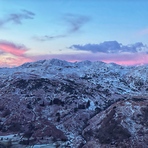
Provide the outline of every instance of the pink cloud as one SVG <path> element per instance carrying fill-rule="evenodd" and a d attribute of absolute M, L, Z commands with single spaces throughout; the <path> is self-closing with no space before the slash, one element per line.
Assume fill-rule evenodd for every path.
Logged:
<path fill-rule="evenodd" d="M 22 64 L 27 62 L 31 62 L 33 61 L 29 58 L 21 57 L 14 57 L 16 58 L 12 57 L 6 57 L 8 58 L 4 58 L 0 59 L 0 67 L 12 67 L 22 65 Z"/>
<path fill-rule="evenodd" d="M 76 54 L 57 54 L 43 55 L 33 56 L 30 58 L 34 61 L 45 59 L 51 59 L 55 58 L 68 61 L 70 62 L 81 61 L 87 60 L 94 61 L 102 61 L 108 63 L 115 63 L 121 65 L 135 65 L 144 64 L 148 64 L 148 54 L 144 53 L 125 53 L 117 54 L 95 53 L 80 53 Z"/>
<path fill-rule="evenodd" d="M 1 53 L 0 62 L 0 67 L 11 67 L 20 65 L 26 62 L 30 62 L 32 61 L 29 56 L 28 56 L 24 53 L 26 53 L 27 50 L 28 52 L 28 48 L 27 48 L 23 45 L 14 44 L 14 43 L 6 41 L 0 40 L 0 49 Z"/>
<path fill-rule="evenodd" d="M 83 52 L 62 54 L 48 54 L 32 56 L 30 55 L 25 55 L 25 52 L 28 50 L 20 46 L 12 45 L 12 46 L 3 44 L 5 45 L 0 44 L 0 48 L 3 48 L 3 51 L 9 53 L 13 54 L 13 56 L 7 56 L 7 58 L 1 58 L 0 59 L 0 67 L 6 66 L 9 67 L 18 66 L 24 63 L 29 62 L 33 62 L 35 61 L 47 59 L 47 60 L 55 58 L 62 60 L 65 60 L 71 62 L 88 60 L 93 61 L 102 61 L 108 63 L 115 63 L 121 65 L 133 65 L 148 64 L 148 54 L 144 53 L 115 53 L 103 53 L 99 52 L 95 53 L 89 52 Z M 4 55 L 2 53 L 1 57 Z"/>
<path fill-rule="evenodd" d="M 0 50 L 4 52 L 5 53 L 9 53 L 16 56 L 24 56 L 25 53 L 28 49 L 23 45 L 17 45 L 13 43 L 6 41 L 0 41 Z"/>
<path fill-rule="evenodd" d="M 126 54 L 120 54 L 116 56 L 114 56 L 104 60 L 104 62 L 113 62 L 120 65 L 135 65 L 148 64 L 148 54 L 144 53 L 133 53 L 129 54 L 130 53 Z"/>

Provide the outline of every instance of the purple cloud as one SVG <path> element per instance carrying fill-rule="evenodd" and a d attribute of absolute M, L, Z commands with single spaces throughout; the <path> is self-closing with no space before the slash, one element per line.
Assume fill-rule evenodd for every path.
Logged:
<path fill-rule="evenodd" d="M 22 24 L 22 21 L 26 19 L 33 19 L 35 15 L 34 13 L 27 10 L 23 10 L 19 13 L 12 13 L 5 17 L 6 18 L 0 19 L 0 27 L 1 27 L 9 23 L 20 24 Z"/>
<path fill-rule="evenodd" d="M 143 43 L 139 42 L 134 44 L 128 45 L 121 45 L 123 44 L 116 42 L 118 41 L 105 41 L 105 42 L 98 44 L 92 44 L 78 45 L 80 44 L 73 45 L 70 47 L 68 48 L 76 50 L 89 51 L 95 53 L 99 52 L 108 53 L 115 53 L 128 52 L 132 53 L 141 52 L 148 52 L 148 48 L 145 44 L 144 46 Z"/>

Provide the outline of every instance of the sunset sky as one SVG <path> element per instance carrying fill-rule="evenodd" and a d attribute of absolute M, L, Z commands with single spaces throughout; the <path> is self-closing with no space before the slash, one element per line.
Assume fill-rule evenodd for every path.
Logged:
<path fill-rule="evenodd" d="M 0 67 L 8 66 L 9 67 L 17 66 L 26 62 L 30 62 L 45 59 L 50 59 L 55 58 L 70 61 L 72 62 L 85 60 L 111 62 L 124 65 L 131 65 L 148 63 L 148 47 L 147 49 L 148 41 L 148 0 L 0 0 Z"/>

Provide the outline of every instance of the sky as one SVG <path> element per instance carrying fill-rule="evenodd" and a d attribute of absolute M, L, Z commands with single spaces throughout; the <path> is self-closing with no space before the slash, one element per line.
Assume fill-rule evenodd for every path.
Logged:
<path fill-rule="evenodd" d="M 87 60 L 94 61 L 102 61 L 108 63 L 116 63 L 122 65 L 135 65 L 148 64 L 148 18 L 147 20 L 148 13 L 147 9 L 148 5 L 148 0 L 20 0 L 0 0 L 0 67 L 9 67 L 18 66 L 26 62 L 33 62 L 39 60 L 50 59 L 54 58 L 69 61 L 71 62 Z"/>

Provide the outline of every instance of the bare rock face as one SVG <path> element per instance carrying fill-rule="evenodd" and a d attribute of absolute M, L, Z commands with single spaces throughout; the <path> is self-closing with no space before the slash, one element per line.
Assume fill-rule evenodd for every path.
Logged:
<path fill-rule="evenodd" d="M 88 126 L 83 130 L 82 134 L 86 140 L 87 142 L 83 147 L 83 148 L 87 148 L 91 147 L 96 148 L 100 147 L 101 148 L 112 147 L 139 148 L 146 148 L 148 145 L 148 101 L 146 100 L 144 101 L 120 101 L 112 105 L 107 109 L 98 114 L 88 121 Z"/>

